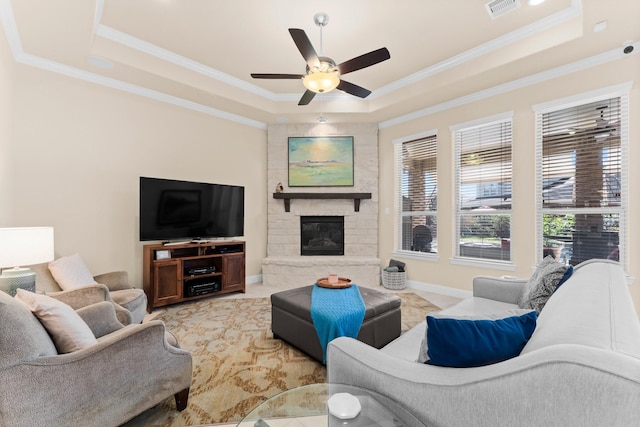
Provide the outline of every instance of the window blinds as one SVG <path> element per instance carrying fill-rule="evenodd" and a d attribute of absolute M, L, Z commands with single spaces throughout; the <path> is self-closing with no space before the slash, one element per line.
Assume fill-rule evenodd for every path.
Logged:
<path fill-rule="evenodd" d="M 538 227 L 543 256 L 552 255 L 562 262 L 574 265 L 592 258 L 606 258 L 621 261 L 624 253 L 626 189 L 626 139 L 627 101 L 625 95 L 546 112 L 538 113 L 538 170 L 539 212 Z"/>
<path fill-rule="evenodd" d="M 432 134 L 399 143 L 396 146 L 398 178 L 399 212 L 398 224 L 400 249 L 421 252 L 427 252 L 436 253 L 437 247 L 437 135 Z"/>
<path fill-rule="evenodd" d="M 495 119 L 488 119 L 468 125 L 463 124 L 453 128 L 456 145 L 456 183 L 457 237 L 456 255 L 465 258 L 478 258 L 492 261 L 510 261 L 511 209 L 512 187 L 512 112 Z"/>
<path fill-rule="evenodd" d="M 510 119 L 457 131 L 455 136 L 459 154 L 457 158 L 458 164 L 460 193 L 459 206 L 461 210 L 475 209 L 482 206 L 494 209 L 511 209 L 511 199 L 512 163 L 511 155 L 512 124 Z"/>
<path fill-rule="evenodd" d="M 620 131 L 621 107 L 620 98 L 615 98 L 543 114 L 542 119 L 542 200 L 544 208 L 579 208 L 621 206 L 621 182 L 622 160 Z"/>
<path fill-rule="evenodd" d="M 402 174 L 402 187 L 401 194 L 403 195 L 402 212 L 409 212 L 416 211 L 420 212 L 436 210 L 437 183 L 437 149 L 436 136 L 432 136 L 427 138 L 419 140 L 406 142 L 402 144 L 401 166 Z"/>

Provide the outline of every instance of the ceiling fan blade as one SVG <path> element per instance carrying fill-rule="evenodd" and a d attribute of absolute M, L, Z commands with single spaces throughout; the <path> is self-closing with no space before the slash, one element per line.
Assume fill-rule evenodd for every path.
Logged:
<path fill-rule="evenodd" d="M 390 54 L 387 48 L 380 48 L 380 49 L 367 53 L 344 62 L 338 65 L 337 67 L 342 75 L 365 68 L 386 60 L 390 58 Z"/>
<path fill-rule="evenodd" d="M 307 89 L 299 101 L 298 105 L 308 105 L 315 96 L 316 94 L 315 92 L 308 90 Z"/>
<path fill-rule="evenodd" d="M 280 74 L 258 73 L 253 73 L 252 72 L 251 77 L 258 79 L 300 79 L 304 77 L 304 75 L 300 74 Z"/>
<path fill-rule="evenodd" d="M 362 87 L 346 81 L 345 80 L 341 80 L 337 87 L 337 89 L 350 94 L 362 98 L 366 98 L 372 92 Z"/>
<path fill-rule="evenodd" d="M 307 63 L 307 65 L 311 68 L 318 64 L 319 62 L 318 56 L 304 30 L 295 28 L 290 28 L 289 31 L 293 40 L 297 47 L 300 52 Z"/>

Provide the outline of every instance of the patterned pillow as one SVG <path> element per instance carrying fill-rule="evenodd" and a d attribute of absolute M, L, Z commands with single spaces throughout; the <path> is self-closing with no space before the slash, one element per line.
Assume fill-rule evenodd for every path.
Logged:
<path fill-rule="evenodd" d="M 76 253 L 72 255 L 62 257 L 49 263 L 48 267 L 52 275 L 56 281 L 63 290 L 69 290 L 97 283 L 89 271 L 80 255 Z"/>
<path fill-rule="evenodd" d="M 540 263 L 524 288 L 523 293 L 519 302 L 519 307 L 525 309 L 533 309 L 539 312 L 542 310 L 547 301 L 556 290 L 568 267 L 558 262 L 550 254 Z"/>

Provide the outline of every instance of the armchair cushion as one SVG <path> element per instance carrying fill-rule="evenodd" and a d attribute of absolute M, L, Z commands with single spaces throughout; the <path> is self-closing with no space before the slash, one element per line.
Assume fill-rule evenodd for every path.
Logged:
<path fill-rule="evenodd" d="M 124 327 L 123 325 L 116 316 L 115 306 L 111 303 L 106 301 L 98 302 L 79 309 L 75 312 L 81 317 L 91 330 L 94 336 L 98 339 Z"/>
<path fill-rule="evenodd" d="M 25 304 L 44 326 L 49 334 L 52 338 L 59 353 L 68 353 L 92 346 L 97 343 L 96 339 L 88 325 L 82 319 L 70 306 L 48 296 L 18 289 L 15 298 L 19 301 Z"/>
<path fill-rule="evenodd" d="M 134 288 L 129 284 L 128 273 L 125 271 L 115 271 L 97 275 L 93 277 L 97 282 L 106 285 L 110 291 L 126 290 Z"/>
<path fill-rule="evenodd" d="M 114 302 L 123 307 L 131 313 L 132 317 L 132 323 L 141 323 L 144 317 L 146 311 L 147 301 L 146 295 L 142 289 L 132 288 L 128 289 L 113 291 L 109 294 Z"/>
<path fill-rule="evenodd" d="M 97 283 L 82 259 L 78 253 L 62 257 L 49 263 L 48 267 L 52 275 L 56 281 L 63 290 L 69 290 Z"/>
<path fill-rule="evenodd" d="M 33 360 L 39 357 L 58 355 L 55 346 L 45 329 L 27 307 L 4 292 L 0 292 L 0 325 L 1 329 L 0 338 L 0 370 L 21 363 L 26 360 Z"/>
<path fill-rule="evenodd" d="M 102 284 L 96 284 L 65 291 L 51 292 L 47 293 L 47 295 L 60 301 L 70 306 L 76 311 L 83 307 L 104 301 L 108 301 L 114 306 L 118 320 L 124 325 L 135 323 L 141 323 L 138 321 L 134 321 L 133 315 L 127 308 L 122 306 L 112 299 L 113 294 L 109 292 L 108 288 Z"/>

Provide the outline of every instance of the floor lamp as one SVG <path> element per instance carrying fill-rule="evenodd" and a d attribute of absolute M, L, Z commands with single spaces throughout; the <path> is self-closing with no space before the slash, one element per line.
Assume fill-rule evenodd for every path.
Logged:
<path fill-rule="evenodd" d="M 0 290 L 6 292 L 10 295 L 15 295 L 16 289 L 20 288 L 35 292 L 35 280 L 36 274 L 32 270 L 20 266 L 36 264 L 54 260 L 54 236 L 53 227 L 26 227 L 24 228 L 0 228 L 0 268 L 4 268 L 0 276 Z"/>

